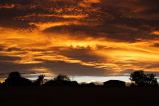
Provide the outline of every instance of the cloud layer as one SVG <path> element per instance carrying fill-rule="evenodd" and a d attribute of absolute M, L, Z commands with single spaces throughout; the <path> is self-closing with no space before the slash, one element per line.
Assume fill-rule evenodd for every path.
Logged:
<path fill-rule="evenodd" d="M 158 0 L 87 0 L 0 0 L 0 51 L 0 72 L 5 73 L 12 71 L 19 71 L 27 73 L 33 72 L 38 73 L 43 72 L 53 74 L 62 74 L 86 76 L 102 76 L 113 74 L 123 74 L 124 70 L 128 70 L 143 69 L 149 71 L 158 72 L 158 66 L 156 65 L 159 61 L 158 45 L 159 37 L 159 13 Z"/>

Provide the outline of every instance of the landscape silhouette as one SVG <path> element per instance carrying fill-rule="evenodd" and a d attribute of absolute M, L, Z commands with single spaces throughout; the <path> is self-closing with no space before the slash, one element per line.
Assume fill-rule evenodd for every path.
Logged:
<path fill-rule="evenodd" d="M 59 75 L 51 79 L 52 80 L 45 81 L 45 77 L 44 75 L 40 75 L 36 80 L 32 81 L 21 76 L 22 75 L 18 72 L 11 72 L 3 83 L 0 84 L 0 95 L 1 105 L 4 106 L 9 105 L 7 106 L 14 105 L 20 105 L 24 106 L 33 105 L 43 106 L 47 105 L 52 106 L 113 106 L 120 105 L 139 106 L 143 106 L 141 105 L 148 106 L 152 106 L 156 104 L 159 97 L 158 89 L 159 91 L 157 80 L 155 76 L 155 74 L 147 74 L 143 72 L 145 71 L 136 71 L 132 73 L 131 72 L 130 77 L 131 82 L 128 86 L 125 81 L 115 80 L 111 80 L 103 82 L 103 84 L 97 84 L 92 82 L 90 83 L 79 83 L 76 81 L 72 81 L 68 76 L 64 75 Z"/>
<path fill-rule="evenodd" d="M 68 76 L 64 75 L 58 75 L 54 78 L 50 80 L 49 80 L 44 83 L 45 77 L 44 75 L 40 75 L 35 81 L 32 81 L 26 78 L 22 77 L 20 73 L 18 72 L 12 72 L 9 74 L 7 79 L 1 84 L 0 85 L 1 88 L 10 87 L 36 87 L 34 86 L 41 87 L 114 87 L 118 88 L 123 87 L 129 88 L 128 87 L 142 87 L 146 88 L 146 87 L 150 88 L 154 87 L 158 87 L 158 84 L 157 79 L 153 73 L 147 74 L 143 72 L 145 71 L 140 70 L 138 71 L 136 71 L 130 74 L 130 78 L 131 82 L 129 85 L 129 86 L 126 85 L 126 82 L 118 80 L 111 80 L 103 82 L 101 85 L 93 83 L 94 82 L 88 83 L 79 83 L 76 81 L 72 81 Z"/>
<path fill-rule="evenodd" d="M 0 106 L 158 106 L 159 92 L 159 0 L 0 0 Z"/>

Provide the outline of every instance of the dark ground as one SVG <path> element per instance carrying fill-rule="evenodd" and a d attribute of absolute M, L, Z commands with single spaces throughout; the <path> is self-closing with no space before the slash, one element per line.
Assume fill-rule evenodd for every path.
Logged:
<path fill-rule="evenodd" d="M 84 87 L 78 88 L 67 88 L 54 87 L 50 88 L 19 88 L 1 89 L 0 92 L 0 106 L 18 106 L 16 105 L 23 106 L 34 106 L 32 105 L 39 106 L 127 106 L 158 106 L 159 102 L 159 89 L 157 88 L 88 88 Z"/>

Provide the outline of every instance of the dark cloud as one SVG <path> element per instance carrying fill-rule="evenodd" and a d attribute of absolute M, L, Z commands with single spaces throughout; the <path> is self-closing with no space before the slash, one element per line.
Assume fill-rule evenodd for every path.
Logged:
<path fill-rule="evenodd" d="M 26 73 L 30 71 L 32 68 L 36 67 L 37 64 L 19 64 L 11 62 L 6 62 L 2 61 L 4 62 L 0 61 L 0 67 L 1 65 L 0 69 L 0 73 L 9 73 L 14 71 L 18 71 L 22 73 Z"/>
<path fill-rule="evenodd" d="M 69 32 L 75 34 L 75 35 L 90 34 L 96 37 L 103 37 L 109 38 L 120 41 L 124 41 L 133 42 L 141 40 L 154 39 L 158 38 L 157 36 L 153 37 L 150 33 L 155 29 L 159 28 L 159 17 L 158 13 L 159 9 L 157 0 L 150 1 L 146 0 L 108 0 L 101 0 L 101 2 L 94 3 L 90 1 L 80 0 L 68 0 L 70 1 L 62 0 L 34 0 L 36 1 L 28 0 L 1 0 L 1 7 L 6 4 L 11 5 L 11 4 L 15 5 L 11 8 L 0 8 L 0 27 L 22 28 L 31 29 L 37 28 L 36 24 L 32 24 L 30 23 L 43 22 L 55 22 L 74 21 L 77 19 L 65 18 L 59 16 L 68 15 L 85 15 L 89 16 L 82 19 L 78 19 L 79 23 L 85 23 L 85 25 L 67 25 L 62 26 L 52 27 L 45 29 L 46 32 L 59 32 L 59 33 L 63 32 L 67 33 Z M 83 5 L 80 4 L 85 4 Z"/>
<path fill-rule="evenodd" d="M 126 0 L 112 0 L 114 1 L 103 0 L 103 3 L 99 4 L 100 8 L 101 6 L 102 15 L 101 13 L 101 18 L 106 18 L 110 15 L 112 16 L 111 20 L 109 20 L 103 19 L 103 25 L 101 25 L 101 29 L 107 34 L 106 36 L 117 40 L 130 41 L 134 41 L 150 39 L 158 38 L 159 37 L 155 37 L 150 34 L 149 33 L 158 26 L 158 18 L 157 19 L 153 18 L 154 19 L 147 20 L 147 16 L 149 15 L 153 17 L 155 17 L 153 16 L 159 13 L 155 10 L 157 9 L 152 6 L 154 6 L 156 2 L 151 2 L 149 6 L 148 4 L 150 3 L 140 0 L 130 0 L 132 1 Z M 149 14 L 148 12 L 149 10 L 153 10 L 155 14 Z M 105 14 L 106 13 L 108 14 Z"/>
<path fill-rule="evenodd" d="M 16 28 L 20 28 L 21 29 L 26 28 L 31 29 L 29 28 L 34 28 L 37 26 L 31 25 L 30 24 L 28 21 L 22 20 L 17 19 L 17 17 L 23 16 L 23 15 L 27 14 L 27 10 L 22 10 L 14 8 L 10 8 L 8 9 L 0 9 L 0 26 L 3 27 Z"/>
<path fill-rule="evenodd" d="M 0 56 L 0 61 L 4 62 L 2 61 L 6 62 L 4 61 L 10 61 L 10 62 L 22 59 L 20 57 L 10 56 Z"/>
<path fill-rule="evenodd" d="M 17 51 L 22 51 L 22 48 L 12 47 L 8 48 L 4 51 L 8 52 Z"/>
<path fill-rule="evenodd" d="M 41 67 L 49 69 L 49 71 L 50 71 L 57 75 L 59 74 L 63 74 L 75 76 L 103 76 L 107 74 L 110 74 L 111 72 L 111 71 L 100 68 L 98 68 L 91 66 L 87 66 L 76 63 L 68 63 L 61 61 L 46 61 L 44 59 L 42 63 L 32 64 L 18 64 L 10 62 L 1 62 L 0 60 L 0 73 L 9 73 L 13 71 L 18 71 L 22 73 L 31 73 L 29 72 L 37 73 L 31 69 L 33 69 Z"/>
<path fill-rule="evenodd" d="M 7 4 L 23 4 L 23 5 L 27 4 L 31 4 L 32 2 L 32 0 L 0 0 L 0 3 Z"/>
<path fill-rule="evenodd" d="M 154 8 L 156 4 L 156 1 L 152 2 L 147 1 L 145 2 L 141 0 L 131 0 L 133 1 L 125 0 L 112 0 L 114 1 L 103 0 L 102 3 L 97 4 L 93 7 L 98 9 L 96 10 L 98 11 L 88 13 L 89 15 L 88 20 L 87 18 L 83 21 L 89 24 L 88 25 L 88 26 L 83 25 L 79 26 L 75 25 L 54 27 L 46 29 L 46 31 L 61 32 L 68 32 L 72 33 L 72 32 L 77 35 L 79 35 L 82 33 L 88 34 L 90 35 L 94 34 L 95 37 L 104 37 L 109 38 L 120 41 L 124 41 L 133 42 L 142 40 L 153 39 L 158 39 L 158 37 L 156 36 L 152 36 L 151 32 L 155 29 L 159 27 L 158 20 L 158 8 Z M 92 23 L 97 24 L 96 26 L 91 26 Z"/>
<path fill-rule="evenodd" d="M 44 30 L 44 32 L 48 32 L 59 33 L 71 33 L 71 35 L 78 36 L 76 35 L 81 35 L 81 37 L 84 33 L 85 34 L 89 35 L 87 34 L 91 35 L 97 33 L 97 30 L 95 28 L 85 25 L 77 25 L 71 24 L 73 25 L 67 25 L 52 27 Z"/>
<path fill-rule="evenodd" d="M 103 68 L 98 68 L 91 66 L 87 66 L 76 63 L 68 63 L 61 61 L 53 62 L 55 61 L 50 62 L 52 61 L 47 61 L 43 63 L 44 66 L 49 68 L 49 69 L 53 71 L 53 73 L 58 74 L 63 74 L 77 76 L 103 76 L 107 74 L 110 74 L 111 72 L 110 70 L 102 69 Z"/>
<path fill-rule="evenodd" d="M 93 49 L 92 51 L 89 47 L 87 48 L 72 48 L 65 50 L 58 51 L 59 53 L 60 54 L 70 58 L 77 59 L 75 60 L 80 60 L 84 62 L 101 62 L 105 61 L 105 58 L 94 53 L 93 54 Z"/>
<path fill-rule="evenodd" d="M 0 46 L 0 52 L 4 50 L 5 46 L 1 45 Z"/>
<path fill-rule="evenodd" d="M 159 47 L 159 43 L 156 43 L 152 45 L 155 47 Z"/>
<path fill-rule="evenodd" d="M 128 75 L 136 71 L 141 71 L 141 70 L 127 69 L 128 70 L 124 70 L 120 73 L 121 75 L 126 74 Z M 159 72 L 153 71 L 148 70 L 150 71 L 145 71 L 145 73 L 149 74 L 153 73 L 154 74 L 158 77 L 159 76 Z M 144 71 L 143 69 L 142 72 L 143 71 Z"/>

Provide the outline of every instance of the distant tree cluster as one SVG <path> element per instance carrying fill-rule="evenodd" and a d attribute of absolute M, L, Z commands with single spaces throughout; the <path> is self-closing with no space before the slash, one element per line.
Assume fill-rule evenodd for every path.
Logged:
<path fill-rule="evenodd" d="M 125 82 L 118 80 L 110 80 L 103 83 L 103 85 L 97 85 L 94 83 L 84 83 L 80 84 L 76 81 L 71 81 L 69 77 L 65 75 L 59 75 L 51 80 L 48 81 L 44 83 L 44 75 L 40 75 L 37 79 L 38 80 L 32 81 L 21 76 L 19 72 L 11 72 L 8 77 L 4 82 L 5 83 L 0 83 L 0 87 L 4 88 L 7 87 L 118 87 L 123 88 L 127 87 Z M 155 74 L 145 74 L 144 71 L 136 71 L 130 74 L 130 79 L 132 82 L 130 87 L 158 87 L 158 83 L 156 77 L 155 79 Z"/>
<path fill-rule="evenodd" d="M 132 73 L 131 72 L 130 79 L 130 80 L 135 82 L 136 86 L 141 87 L 157 87 L 158 85 L 157 79 L 155 78 L 155 74 L 145 74 L 144 71 L 136 71 Z"/>

